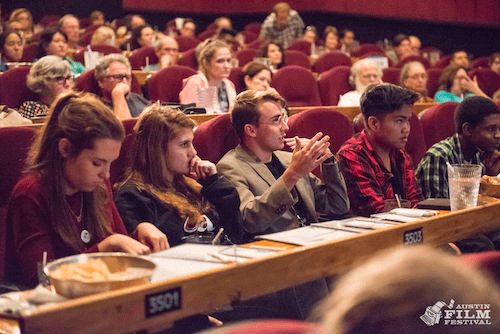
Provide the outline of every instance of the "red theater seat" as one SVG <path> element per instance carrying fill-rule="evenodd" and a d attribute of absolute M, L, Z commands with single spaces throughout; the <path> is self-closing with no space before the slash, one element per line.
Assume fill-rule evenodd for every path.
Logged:
<path fill-rule="evenodd" d="M 317 84 L 311 71 L 299 66 L 295 66 L 286 66 L 278 70 L 274 75 L 271 84 L 285 99 L 289 106 L 295 107 L 298 106 L 317 106 L 321 105 L 321 100 L 320 98 Z"/>

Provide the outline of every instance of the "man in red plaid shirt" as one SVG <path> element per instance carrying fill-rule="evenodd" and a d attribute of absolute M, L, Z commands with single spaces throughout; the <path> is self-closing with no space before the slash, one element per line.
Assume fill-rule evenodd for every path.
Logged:
<path fill-rule="evenodd" d="M 416 181 L 409 156 L 404 151 L 405 146 L 410 132 L 410 121 L 413 105 L 418 99 L 418 94 L 392 84 L 382 84 L 369 87 L 361 97 L 361 109 L 365 122 L 365 129 L 345 142 L 337 154 L 339 165 L 346 182 L 352 212 L 357 215 L 368 216 L 374 213 L 385 211 L 387 200 L 393 200 L 398 196 L 400 200 L 408 200 L 413 207 L 423 198 Z"/>

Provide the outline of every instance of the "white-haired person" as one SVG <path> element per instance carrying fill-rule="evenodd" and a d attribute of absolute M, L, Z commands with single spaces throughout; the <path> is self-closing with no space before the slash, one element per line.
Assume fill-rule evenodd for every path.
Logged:
<path fill-rule="evenodd" d="M 430 103 L 435 102 L 433 98 L 429 97 L 427 91 L 428 74 L 423 64 L 417 61 L 413 61 L 405 64 L 401 70 L 400 77 L 400 86 L 414 91 L 419 94 L 419 100 L 415 103 Z"/>
<path fill-rule="evenodd" d="M 382 72 L 375 61 L 370 59 L 363 59 L 358 61 L 352 66 L 350 71 L 349 82 L 354 89 L 355 90 L 350 91 L 345 94 L 340 96 L 338 106 L 360 106 L 360 100 L 361 96 L 368 86 L 372 84 L 378 84 L 382 83 Z"/>

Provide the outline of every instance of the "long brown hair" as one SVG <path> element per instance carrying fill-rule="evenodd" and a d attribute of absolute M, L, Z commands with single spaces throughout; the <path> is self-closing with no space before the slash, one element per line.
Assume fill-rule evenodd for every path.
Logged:
<path fill-rule="evenodd" d="M 126 174 L 125 180 L 120 186 L 127 184 L 133 184 L 138 188 L 154 195 L 164 202 L 173 206 L 183 219 L 189 218 L 196 222 L 200 221 L 202 213 L 206 213 L 211 210 L 209 203 L 201 197 L 201 186 L 194 180 L 181 174 L 175 174 L 171 183 L 167 176 L 168 171 L 166 154 L 169 141 L 173 139 L 181 129 L 191 129 L 195 128 L 195 122 L 179 110 L 171 107 L 155 104 L 143 111 L 134 129 L 136 142 L 132 154 L 132 163 Z"/>
<path fill-rule="evenodd" d="M 31 149 L 29 171 L 37 172 L 40 176 L 42 185 L 46 189 L 49 202 L 52 227 L 65 243 L 70 247 L 80 252 L 84 250 L 85 246 L 80 240 L 80 232 L 75 224 L 71 223 L 72 218 L 69 206 L 65 204 L 65 197 L 63 189 L 64 179 L 64 159 L 59 150 L 59 141 L 65 137 L 71 144 L 71 157 L 76 157 L 85 149 L 93 149 L 96 139 L 112 139 L 122 142 L 125 134 L 121 123 L 107 106 L 95 97 L 82 94 L 70 93 L 59 98 L 51 107 L 49 120 L 45 124 L 41 135 Z M 101 240 L 110 234 L 109 219 L 105 210 L 105 203 L 109 199 L 105 189 L 97 187 L 94 191 L 83 195 L 84 223 L 95 240 Z"/>

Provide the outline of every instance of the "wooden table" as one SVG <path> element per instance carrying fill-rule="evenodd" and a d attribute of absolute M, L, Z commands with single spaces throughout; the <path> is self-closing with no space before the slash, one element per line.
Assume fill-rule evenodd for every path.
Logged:
<path fill-rule="evenodd" d="M 233 303 L 237 301 L 246 300 L 320 278 L 343 272 L 380 250 L 403 244 L 405 239 L 416 234 L 421 235 L 423 244 L 439 247 L 474 234 L 491 230 L 500 227 L 500 200 L 491 200 L 492 202 L 475 208 L 441 215 L 411 223 L 402 224 L 310 247 L 294 247 L 266 258 L 254 259 L 245 263 L 233 264 L 217 269 L 164 281 L 72 300 L 23 313 L 18 323 L 22 333 L 52 333 L 56 332 L 89 333 L 115 333 L 130 332 L 143 329 L 164 327 L 175 320 L 196 314 L 212 312 L 215 308 Z M 148 295 L 163 293 L 167 295 L 173 291 L 180 291 L 180 309 L 154 316 L 146 317 L 146 299 Z M 16 329 L 17 323 L 4 319 L 0 323 L 0 329 L 8 327 Z"/>

